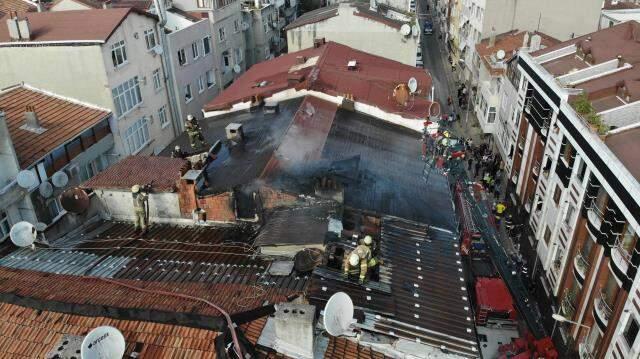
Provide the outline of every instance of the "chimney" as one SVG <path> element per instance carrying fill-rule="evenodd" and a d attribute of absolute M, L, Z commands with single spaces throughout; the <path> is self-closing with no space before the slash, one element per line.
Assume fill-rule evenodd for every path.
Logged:
<path fill-rule="evenodd" d="M 541 45 L 541 41 L 542 39 L 540 35 L 534 34 L 536 35 L 531 36 L 531 40 L 530 49 L 532 51 L 536 51 L 540 49 Z"/>
<path fill-rule="evenodd" d="M 102 7 L 104 9 L 110 9 L 112 7 L 112 3 L 111 0 L 107 0 L 103 2 Z"/>
<path fill-rule="evenodd" d="M 36 5 L 37 7 L 37 12 L 44 12 L 45 10 L 45 6 L 43 2 L 41 1 L 43 0 L 39 0 Z"/>
<path fill-rule="evenodd" d="M 238 123 L 231 123 L 226 126 L 225 130 L 227 139 L 236 142 L 240 142 L 243 140 L 244 136 L 243 125 Z"/>
<path fill-rule="evenodd" d="M 375 11 L 377 11 L 377 5 L 376 0 L 370 0 L 370 10 Z"/>
<path fill-rule="evenodd" d="M 524 33 L 522 47 L 524 48 L 528 48 L 529 46 L 529 42 L 530 36 L 528 31 Z"/>
<path fill-rule="evenodd" d="M 495 46 L 495 43 L 496 37 L 497 36 L 493 35 L 489 37 L 489 42 L 488 47 L 490 48 Z"/>
<path fill-rule="evenodd" d="M 305 56 L 297 56 L 296 59 L 296 63 L 298 64 L 302 64 L 306 63 L 307 59 Z"/>
<path fill-rule="evenodd" d="M 322 38 L 318 38 L 314 39 L 314 48 L 318 48 L 325 44 L 325 39 L 324 37 Z"/>
<path fill-rule="evenodd" d="M 8 29 L 11 40 L 20 40 L 20 33 L 19 29 L 17 13 L 15 12 L 10 12 L 9 14 L 9 18 L 6 20 L 7 22 Z"/>
<path fill-rule="evenodd" d="M 312 359 L 313 355 L 315 306 L 302 304 L 284 303 L 280 303 L 277 307 L 274 319 L 275 334 L 274 349 L 288 356 L 298 358 Z"/>
<path fill-rule="evenodd" d="M 26 107 L 24 116 L 25 120 L 24 124 L 19 128 L 21 129 L 30 131 L 35 133 L 40 134 L 46 131 L 46 129 L 42 127 L 38 117 L 35 111 L 35 107 L 30 105 L 26 106 Z"/>
<path fill-rule="evenodd" d="M 623 55 L 617 55 L 618 64 L 617 67 L 619 68 L 624 66 L 624 60 L 622 56 Z"/>
<path fill-rule="evenodd" d="M 28 18 L 24 17 L 26 18 L 21 19 L 17 19 L 20 38 L 22 40 L 30 40 L 30 30 Z"/>

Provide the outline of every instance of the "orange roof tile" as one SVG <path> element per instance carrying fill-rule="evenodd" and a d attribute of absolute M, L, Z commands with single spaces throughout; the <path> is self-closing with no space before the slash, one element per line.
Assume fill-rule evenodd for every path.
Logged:
<path fill-rule="evenodd" d="M 0 110 L 5 113 L 6 120 L 16 152 L 20 166 L 26 168 L 61 145 L 79 135 L 83 132 L 110 116 L 110 112 L 59 97 L 25 86 L 18 86 L 0 93 Z M 47 129 L 44 133 L 40 134 L 19 128 L 24 124 L 24 115 L 26 106 L 33 106 L 42 126 Z"/>
<path fill-rule="evenodd" d="M 0 0 L 0 17 L 2 17 L 9 13 L 9 11 L 15 11 L 21 14 L 28 12 L 32 12 L 37 11 L 37 7 L 32 3 L 26 0 Z M 3 22 L 3 26 L 7 26 L 4 24 Z"/>

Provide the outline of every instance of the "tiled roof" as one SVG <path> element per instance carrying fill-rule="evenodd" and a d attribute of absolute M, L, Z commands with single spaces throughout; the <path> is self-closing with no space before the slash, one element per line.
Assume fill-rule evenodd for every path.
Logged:
<path fill-rule="evenodd" d="M 367 3 L 366 5 L 360 4 L 352 6 L 358 10 L 353 12 L 354 15 L 366 18 L 386 25 L 395 29 L 399 30 L 404 23 L 401 21 L 390 18 L 382 14 L 378 11 L 372 11 Z"/>
<path fill-rule="evenodd" d="M 144 185 L 152 182 L 152 190 L 156 192 L 167 192 L 174 191 L 177 185 L 177 181 L 181 178 L 183 170 L 187 164 L 186 160 L 175 158 L 152 156 L 139 156 L 130 156 L 113 165 L 104 171 L 90 179 L 82 185 L 84 188 L 97 189 L 129 189 L 134 185 Z"/>
<path fill-rule="evenodd" d="M 107 41 L 129 14 L 134 13 L 156 19 L 156 16 L 134 8 L 112 8 L 110 9 L 100 9 L 30 13 L 24 15 L 29 21 L 31 36 L 30 42 L 42 42 L 47 41 L 51 42 L 70 41 L 93 41 L 100 42 Z M 8 32 L 8 26 L 0 26 L 0 42 L 12 42 Z M 7 17 L 0 19 L 4 25 Z"/>
<path fill-rule="evenodd" d="M 56 148 L 80 134 L 110 116 L 110 112 L 59 97 L 25 86 L 18 86 L 0 93 L 0 111 L 5 112 L 5 116 L 20 166 L 26 168 Z M 19 128 L 25 123 L 24 115 L 27 106 L 33 106 L 42 126 L 47 130 L 41 134 Z"/>
<path fill-rule="evenodd" d="M 330 337 L 329 344 L 325 352 L 324 359 L 382 359 L 391 358 L 367 346 L 361 345 L 345 338 Z"/>
<path fill-rule="evenodd" d="M 605 0 L 602 10 L 617 10 L 636 9 L 640 8 L 640 5 L 637 4 L 632 1 L 627 1 L 619 0 L 614 2 L 614 0 Z"/>
<path fill-rule="evenodd" d="M 306 25 L 316 23 L 333 17 L 338 16 L 338 12 L 339 4 L 332 5 L 323 7 L 304 13 L 292 22 L 283 28 L 285 31 Z"/>
<path fill-rule="evenodd" d="M 636 126 L 636 127 L 614 133 L 610 133 L 605 139 L 605 143 L 624 165 L 635 178 L 640 182 L 640 127 Z"/>
<path fill-rule="evenodd" d="M 308 90 L 322 92 L 332 96 L 353 95 L 356 102 L 360 102 L 377 107 L 388 113 L 392 113 L 411 118 L 423 118 L 427 115 L 432 103 L 425 98 L 431 90 L 432 79 L 424 70 L 360 51 L 338 43 L 329 42 L 324 45 L 287 54 L 255 65 L 240 77 L 229 87 L 204 107 L 205 111 L 211 111 L 227 109 L 237 103 L 249 101 L 254 94 L 268 97 L 285 89 Z M 397 103 L 393 96 L 393 92 L 397 85 L 405 83 L 413 76 L 418 80 L 419 95 L 412 97 L 410 105 L 404 106 Z M 347 69 L 347 63 L 353 60 L 357 61 L 357 70 Z M 298 66 L 298 60 L 301 56 L 307 59 L 305 65 Z M 300 83 L 290 80 L 292 76 L 302 79 Z M 264 81 L 267 85 L 257 86 Z"/>
<path fill-rule="evenodd" d="M 104 4 L 108 1 L 110 2 L 109 7 L 112 8 L 136 8 L 145 11 L 150 9 L 153 4 L 153 0 L 71 0 L 82 4 L 88 7 L 96 9 L 104 9 Z"/>
<path fill-rule="evenodd" d="M 33 12 L 37 11 L 37 7 L 32 3 L 26 0 L 0 0 L 0 18 L 3 17 L 11 11 L 15 11 L 21 14 L 28 12 Z M 6 26 L 4 23 L 1 25 Z"/>
<path fill-rule="evenodd" d="M 198 358 L 216 358 L 214 340 L 217 335 L 215 331 L 168 324 L 164 324 L 141 321 L 112 319 L 99 316 L 81 316 L 31 308 L 5 303 L 0 303 L 0 355 L 4 358 L 19 357 L 43 358 L 51 351 L 55 351 L 64 335 L 83 336 L 96 327 L 105 325 L 112 326 L 120 330 L 125 338 L 126 344 L 125 357 L 129 357 L 134 350 L 139 353 L 137 357 L 142 358 L 167 358 L 171 357 Z"/>
<path fill-rule="evenodd" d="M 350 282 L 328 279 L 324 271 L 315 269 L 308 293 L 311 303 L 322 307 L 333 293 L 344 290 L 352 299 L 355 306 L 364 310 L 366 315 L 365 324 L 387 333 L 394 332 L 395 336 L 411 340 L 419 338 L 422 343 L 438 348 L 443 344 L 448 350 L 470 357 L 477 357 L 479 353 L 476 344 L 474 324 L 464 281 L 461 260 L 458 249 L 456 237 L 450 232 L 437 229 L 427 229 L 426 225 L 391 217 L 382 217 L 380 247 L 380 257 L 384 262 L 380 269 L 380 283 L 389 287 L 389 291 L 367 288 Z"/>
<path fill-rule="evenodd" d="M 560 41 L 542 33 L 537 32 L 531 33 L 524 31 L 519 32 L 515 30 L 513 31 L 502 34 L 496 36 L 494 46 L 489 46 L 490 39 L 485 39 L 476 45 L 476 50 L 478 54 L 487 68 L 492 70 L 493 74 L 501 73 L 503 71 L 493 71 L 490 63 L 488 57 L 495 56 L 499 50 L 503 50 L 506 55 L 503 61 L 507 61 L 515 55 L 516 51 L 523 47 L 529 46 L 529 44 L 524 44 L 525 35 L 529 34 L 529 42 L 532 35 L 539 35 L 541 38 L 541 44 L 544 48 L 560 43 Z"/>

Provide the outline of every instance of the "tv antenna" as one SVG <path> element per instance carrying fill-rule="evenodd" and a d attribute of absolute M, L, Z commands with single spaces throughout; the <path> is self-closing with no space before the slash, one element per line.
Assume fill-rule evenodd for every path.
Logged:
<path fill-rule="evenodd" d="M 353 318 L 354 312 L 354 306 L 350 296 L 343 292 L 337 292 L 330 297 L 324 309 L 323 322 L 325 328 L 328 333 L 333 336 L 349 335 L 353 335 L 350 329 L 352 325 L 356 322 Z"/>
<path fill-rule="evenodd" d="M 418 87 L 418 82 L 416 78 L 415 77 L 411 77 L 408 82 L 407 84 L 409 89 L 412 92 L 410 93 L 415 93 Z"/>
<path fill-rule="evenodd" d="M 19 186 L 24 189 L 28 189 L 32 188 L 37 184 L 38 180 L 33 172 L 32 172 L 28 170 L 22 170 L 17 174 L 16 179 Z"/>
<path fill-rule="evenodd" d="M 81 359 L 121 359 L 124 354 L 126 345 L 124 336 L 122 334 L 118 329 L 110 326 L 101 326 L 94 329 L 87 334 L 84 339 L 81 346 Z"/>
<path fill-rule="evenodd" d="M 34 243 L 37 237 L 37 231 L 35 226 L 30 223 L 25 221 L 21 221 L 13 225 L 10 231 L 10 239 L 16 246 L 24 248 L 25 247 L 31 247 L 32 249 L 36 249 Z"/>
<path fill-rule="evenodd" d="M 63 188 L 64 187 L 68 184 L 69 180 L 69 179 L 68 175 L 64 172 L 60 171 L 56 172 L 52 175 L 51 181 L 55 187 L 59 188 Z"/>
<path fill-rule="evenodd" d="M 89 208 L 90 204 L 90 199 L 85 191 L 80 188 L 76 187 L 65 190 L 60 196 L 61 207 L 67 211 L 76 214 L 82 214 Z"/>

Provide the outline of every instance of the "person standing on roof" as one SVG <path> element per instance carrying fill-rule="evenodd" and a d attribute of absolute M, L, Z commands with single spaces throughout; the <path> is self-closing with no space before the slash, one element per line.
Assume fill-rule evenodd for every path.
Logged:
<path fill-rule="evenodd" d="M 148 219 L 147 215 L 148 203 L 148 195 L 146 191 L 142 191 L 142 187 L 139 185 L 134 185 L 131 189 L 133 200 L 134 214 L 134 218 L 135 230 L 138 231 L 140 230 L 144 233 L 146 233 L 148 228 Z"/>
<path fill-rule="evenodd" d="M 343 266 L 344 270 L 343 275 L 346 279 L 351 274 L 359 273 L 359 283 L 364 284 L 368 270 L 376 266 L 379 262 L 377 258 L 373 257 L 371 249 L 366 244 L 360 244 L 352 251 L 347 256 L 345 254 Z"/>
<path fill-rule="evenodd" d="M 187 120 L 185 124 L 185 131 L 187 132 L 192 150 L 195 150 L 204 147 L 204 138 L 200 127 L 197 121 L 193 115 L 190 114 L 187 116 Z"/>

